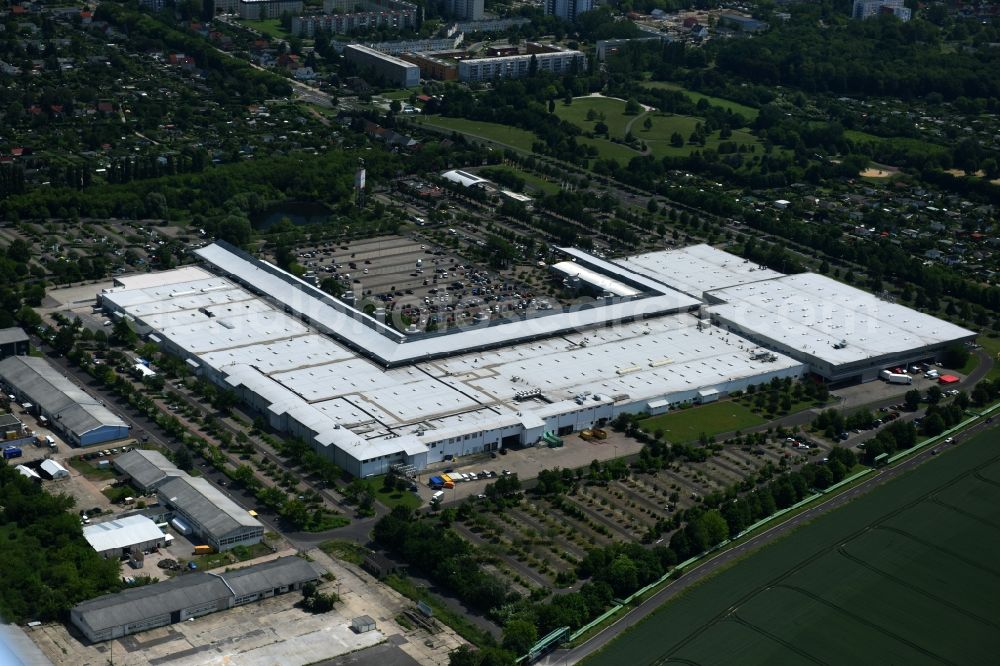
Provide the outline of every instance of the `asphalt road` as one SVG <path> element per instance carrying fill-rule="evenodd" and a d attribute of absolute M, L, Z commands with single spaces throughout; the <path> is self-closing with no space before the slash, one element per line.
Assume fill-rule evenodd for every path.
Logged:
<path fill-rule="evenodd" d="M 788 534 L 799 527 L 832 510 L 840 507 L 875 488 L 904 474 L 933 457 L 935 453 L 948 445 L 938 445 L 937 447 L 925 449 L 893 467 L 875 471 L 851 489 L 813 506 L 799 514 L 698 565 L 648 599 L 619 620 L 586 642 L 570 650 L 557 650 L 538 663 L 548 666 L 575 664 L 596 652 L 615 639 L 624 631 L 642 621 L 664 604 L 690 587 L 711 576 L 738 559 Z M 984 420 L 963 432 L 951 446 L 956 446 L 973 434 L 996 426 L 995 422 L 987 424 Z"/>

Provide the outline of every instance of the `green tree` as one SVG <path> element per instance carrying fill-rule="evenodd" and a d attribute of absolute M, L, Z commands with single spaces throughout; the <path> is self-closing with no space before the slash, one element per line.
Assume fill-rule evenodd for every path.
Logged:
<path fill-rule="evenodd" d="M 194 465 L 193 458 L 187 446 L 181 445 L 174 454 L 174 462 L 178 469 L 189 471 L 193 469 Z"/>
<path fill-rule="evenodd" d="M 621 554 L 612 562 L 608 572 L 607 580 L 611 585 L 616 596 L 623 597 L 627 596 L 638 589 L 638 578 L 639 574 L 638 569 L 634 561 L 626 555 Z"/>
<path fill-rule="evenodd" d="M 521 619 L 513 619 L 504 626 L 502 645 L 503 649 L 508 650 L 517 655 L 525 655 L 537 641 L 538 637 L 537 629 L 533 623 L 527 620 Z"/>
<path fill-rule="evenodd" d="M 948 368 L 961 370 L 965 366 L 968 361 L 970 353 L 967 347 L 960 344 L 956 344 L 948 347 L 942 355 L 942 364 Z"/>
<path fill-rule="evenodd" d="M 914 388 L 913 390 L 907 391 L 904 397 L 904 403 L 907 409 L 911 411 L 918 409 L 921 402 L 921 392 Z"/>

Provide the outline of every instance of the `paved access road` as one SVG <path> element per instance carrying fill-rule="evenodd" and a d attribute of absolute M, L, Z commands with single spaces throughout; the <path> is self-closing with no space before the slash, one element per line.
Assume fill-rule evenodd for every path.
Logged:
<path fill-rule="evenodd" d="M 784 536 L 806 523 L 853 500 L 880 485 L 896 478 L 932 458 L 944 445 L 925 449 L 895 466 L 874 472 L 850 489 L 815 505 L 787 520 L 708 560 L 685 573 L 681 578 L 669 584 L 619 620 L 586 642 L 570 650 L 560 650 L 553 653 L 539 663 L 549 666 L 575 664 L 599 650 L 619 636 L 622 632 L 644 620 L 661 606 L 688 588 L 707 578 L 738 559 Z M 957 445 L 975 433 L 996 427 L 996 423 L 980 422 L 957 436 L 953 445 Z"/>

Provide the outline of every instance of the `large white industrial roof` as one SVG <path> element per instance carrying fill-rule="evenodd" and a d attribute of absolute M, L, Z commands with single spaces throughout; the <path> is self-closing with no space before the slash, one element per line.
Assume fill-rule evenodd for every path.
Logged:
<path fill-rule="evenodd" d="M 550 313 L 519 320 L 485 323 L 455 332 L 418 338 L 410 338 L 386 325 L 347 306 L 305 282 L 265 262 L 255 259 L 227 246 L 216 243 L 196 250 L 196 254 L 256 292 L 281 303 L 286 310 L 306 316 L 313 324 L 342 342 L 387 366 L 411 363 L 470 350 L 513 344 L 519 341 L 550 336 L 623 320 L 666 314 L 696 307 L 701 301 L 629 272 L 623 268 L 573 249 L 562 249 L 583 265 L 614 272 L 624 283 L 635 283 L 654 294 L 648 297 L 610 304 L 587 304 L 566 311 L 554 310 Z M 115 303 L 124 303 L 117 293 L 106 295 Z M 235 346 L 231 344 L 215 344 L 214 349 Z M 191 331 L 192 335 L 204 335 L 199 331 Z"/>
<path fill-rule="evenodd" d="M 163 532 L 157 527 L 155 522 L 143 515 L 133 515 L 106 522 L 88 525 L 83 528 L 83 535 L 96 552 L 101 552 L 118 548 L 126 548 L 133 545 L 155 540 L 163 537 Z"/>
<path fill-rule="evenodd" d="M 776 341 L 788 349 L 797 350 L 833 365 L 838 365 L 975 337 L 974 332 L 904 306 L 884 301 L 868 293 L 818 274 L 805 273 L 718 290 L 710 293 L 710 300 L 723 302 L 709 307 L 710 313 L 760 337 Z"/>
<path fill-rule="evenodd" d="M 760 266 L 755 263 L 705 244 L 700 244 L 679 249 L 652 252 L 614 260 L 618 265 L 644 275 L 699 299 L 706 291 L 780 277 L 784 274 Z"/>
<path fill-rule="evenodd" d="M 152 272 L 120 276 L 114 279 L 115 285 L 129 289 L 141 289 L 149 287 L 156 287 L 181 282 L 201 280 L 213 276 L 199 266 L 186 266 L 167 272 Z"/>
<path fill-rule="evenodd" d="M 606 292 L 622 297 L 628 297 L 638 295 L 640 291 L 611 278 L 572 261 L 563 261 L 552 265 L 551 268 L 570 277 L 577 277 L 583 282 Z"/>
<path fill-rule="evenodd" d="M 354 322 L 353 333 L 365 336 L 357 341 L 403 349 L 427 350 L 432 359 L 388 369 L 307 327 L 290 314 L 220 277 L 164 287 L 125 289 L 105 294 L 105 298 L 135 316 L 136 321 L 155 328 L 160 335 L 199 357 L 199 363 L 218 372 L 231 387 L 244 387 L 275 416 L 285 415 L 313 432 L 319 446 L 335 446 L 362 461 L 403 450 L 411 454 L 426 451 L 429 443 L 482 430 L 541 422 L 541 417 L 553 410 L 568 409 L 579 394 L 604 394 L 598 401 L 652 398 L 800 365 L 783 355 L 770 364 L 752 359 L 748 342 L 718 329 L 701 330 L 695 317 L 687 315 L 641 318 L 651 303 L 670 311 L 698 304 L 697 300 L 580 252 L 574 264 L 601 275 L 613 269 L 629 284 L 654 295 L 618 303 L 400 344 L 342 312 L 343 303 L 336 308 L 274 274 L 277 269 L 255 266 L 226 251 L 221 253 L 227 272 L 240 271 L 243 282 L 264 276 L 267 284 L 255 286 L 259 291 L 287 296 L 304 304 L 312 320 Z M 581 325 L 607 321 L 611 312 L 622 318 L 638 313 L 637 320 L 616 326 L 575 329 Z M 546 401 L 519 402 L 519 394 L 528 389 L 540 389 Z M 207 294 L 225 294 L 225 303 L 207 303 Z M 524 342 L 526 332 L 538 337 Z"/>

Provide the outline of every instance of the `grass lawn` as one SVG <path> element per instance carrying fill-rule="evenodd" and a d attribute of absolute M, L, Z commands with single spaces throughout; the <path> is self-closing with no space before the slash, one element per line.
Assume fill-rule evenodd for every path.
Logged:
<path fill-rule="evenodd" d="M 759 113 L 758 109 L 734 101 L 707 95 L 686 89 L 682 86 L 673 83 L 657 81 L 650 81 L 643 84 L 644 87 L 652 89 L 660 89 L 675 90 L 683 92 L 690 99 L 695 103 L 705 98 L 711 105 L 726 109 L 741 115 L 749 122 L 753 122 L 757 117 Z"/>
<path fill-rule="evenodd" d="M 418 95 L 422 94 L 422 89 L 419 87 L 415 87 L 410 89 L 404 89 L 392 90 L 380 93 L 378 96 L 390 100 L 408 101 L 413 93 Z"/>
<path fill-rule="evenodd" d="M 280 18 L 273 19 L 263 19 L 259 20 L 243 19 L 237 19 L 237 22 L 243 25 L 276 38 L 287 39 L 293 35 L 282 28 Z"/>
<path fill-rule="evenodd" d="M 621 144 L 614 143 L 605 139 L 594 139 L 583 137 L 577 137 L 577 143 L 583 145 L 594 146 L 598 151 L 598 159 L 607 159 L 614 160 L 622 164 L 626 164 L 635 157 L 641 156 L 640 152 Z"/>
<path fill-rule="evenodd" d="M 91 461 L 87 461 L 80 457 L 68 458 L 69 465 L 78 471 L 90 480 L 97 481 L 102 481 L 114 479 L 117 475 L 116 471 L 111 467 L 103 468 L 96 467 Z"/>
<path fill-rule="evenodd" d="M 533 143 L 538 140 L 532 132 L 495 123 L 475 121 L 464 119 L 439 116 L 421 117 L 417 122 L 454 131 L 512 146 L 518 149 L 530 152 Z"/>
<path fill-rule="evenodd" d="M 366 478 L 365 481 L 375 494 L 378 501 L 384 505 L 391 509 L 397 506 L 403 506 L 413 509 L 419 508 L 422 504 L 420 497 L 414 493 L 408 490 L 397 490 L 390 492 L 386 491 L 383 484 L 384 475 L 380 475 Z"/>
<path fill-rule="evenodd" d="M 489 169 L 499 170 L 513 174 L 525 181 L 526 189 L 538 191 L 547 194 L 556 194 L 560 189 L 559 185 L 529 172 L 519 169 L 507 166 L 494 165 Z"/>
<path fill-rule="evenodd" d="M 994 361 L 994 365 L 986 377 L 991 381 L 1000 381 L 1000 338 L 992 337 L 988 337 L 985 335 L 980 335 L 976 342 L 981 345 L 986 353 L 987 352 Z"/>
<path fill-rule="evenodd" d="M 665 439 L 678 443 L 698 440 L 702 434 L 709 436 L 737 430 L 742 430 L 764 424 L 766 420 L 746 407 L 730 400 L 669 412 L 665 414 L 648 418 L 640 422 L 640 427 L 649 432 L 663 430 Z"/>
<path fill-rule="evenodd" d="M 1000 592 L 1000 565 L 993 555 L 1000 546 L 998 531 L 983 526 L 992 524 L 991 508 L 1000 502 L 1000 460 L 995 451 L 995 431 L 988 431 L 796 530 L 778 542 L 744 558 L 670 602 L 585 663 L 590 666 L 655 663 L 783 663 L 988 663 L 1000 647 L 1000 634 L 995 627 L 995 601 Z"/>
<path fill-rule="evenodd" d="M 194 556 L 189 558 L 196 563 L 200 570 L 211 569 L 264 556 L 272 553 L 271 548 L 262 543 L 258 543 L 251 546 L 240 546 L 223 552 Z"/>
<path fill-rule="evenodd" d="M 592 131 L 598 120 L 587 120 L 587 113 L 592 110 L 598 115 L 603 113 L 605 117 L 603 122 L 608 126 L 611 136 L 622 139 L 625 135 L 625 129 L 629 122 L 643 115 L 625 115 L 624 111 L 626 103 L 620 100 L 601 97 L 575 98 L 571 105 L 567 106 L 562 102 L 556 102 L 555 114 L 561 119 L 570 122 L 585 131 Z"/>
<path fill-rule="evenodd" d="M 358 565 L 363 563 L 367 549 L 355 542 L 338 540 L 331 540 L 320 543 L 319 548 L 326 554 L 339 559 Z"/>
<path fill-rule="evenodd" d="M 129 486 L 125 485 L 116 487 L 110 486 L 103 489 L 101 491 L 109 500 L 111 502 L 116 504 L 122 502 L 127 497 L 135 495 L 136 491 Z"/>
<path fill-rule="evenodd" d="M 907 150 L 916 150 L 934 154 L 946 152 L 948 148 L 939 144 L 934 143 L 915 138 L 907 137 L 883 137 L 856 130 L 844 130 L 844 136 L 849 139 L 857 143 L 878 143 L 883 142 L 888 143 L 895 148 Z"/>

